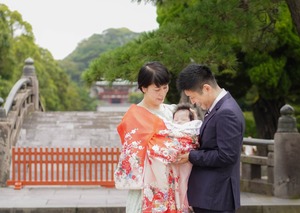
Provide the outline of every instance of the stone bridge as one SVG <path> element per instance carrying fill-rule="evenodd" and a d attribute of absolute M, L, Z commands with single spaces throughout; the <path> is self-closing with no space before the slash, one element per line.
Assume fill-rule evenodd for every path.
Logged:
<path fill-rule="evenodd" d="M 11 150 L 12 146 L 29 147 L 112 147 L 120 146 L 119 137 L 116 130 L 116 126 L 120 122 L 125 110 L 113 110 L 111 107 L 108 111 L 102 110 L 94 112 L 46 112 L 39 99 L 39 91 L 38 80 L 36 76 L 33 60 L 29 58 L 25 62 L 22 76 L 12 89 L 5 101 L 0 97 L 0 182 L 2 187 L 6 187 L 6 182 L 10 176 Z M 293 212 L 300 212 L 300 135 L 297 130 L 293 107 L 286 105 L 281 108 L 281 116 L 278 122 L 278 129 L 273 140 L 268 140 L 253 138 L 244 138 L 244 145 L 264 147 L 267 154 L 263 156 L 249 155 L 242 154 L 241 159 L 241 191 L 271 196 L 278 198 L 299 200 L 298 205 L 287 209 Z M 254 212 L 251 208 L 243 208 L 238 212 Z M 268 211 L 258 208 L 255 212 L 275 212 L 272 210 Z"/>

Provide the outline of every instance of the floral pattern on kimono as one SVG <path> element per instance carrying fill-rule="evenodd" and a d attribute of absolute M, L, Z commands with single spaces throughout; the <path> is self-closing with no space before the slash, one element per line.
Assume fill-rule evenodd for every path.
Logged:
<path fill-rule="evenodd" d="M 181 165 L 173 164 L 178 154 L 183 152 L 180 141 L 184 140 L 185 144 L 185 150 L 189 150 L 194 147 L 193 140 L 187 136 L 178 138 L 163 133 L 166 128 L 164 121 L 144 108 L 133 104 L 125 114 L 117 129 L 121 139 L 122 145 L 122 149 L 117 168 L 115 172 L 115 186 L 119 189 L 142 189 L 142 213 L 180 213 L 185 211 L 187 204 L 183 202 L 183 198 L 186 192 L 182 192 L 180 184 L 183 184 L 181 178 L 180 169 Z M 186 179 L 184 185 L 188 184 Z"/>

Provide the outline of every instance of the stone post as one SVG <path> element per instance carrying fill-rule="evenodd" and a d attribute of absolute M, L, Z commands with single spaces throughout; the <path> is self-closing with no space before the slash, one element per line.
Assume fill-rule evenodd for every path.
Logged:
<path fill-rule="evenodd" d="M 23 68 L 23 73 L 22 77 L 26 77 L 31 79 L 33 90 L 33 101 L 35 109 L 36 110 L 40 109 L 39 108 L 39 87 L 38 80 L 36 75 L 35 68 L 33 64 L 34 64 L 34 60 L 32 58 L 28 58 L 25 60 L 25 64 Z"/>
<path fill-rule="evenodd" d="M 294 198 L 300 198 L 300 135 L 297 129 L 296 124 L 296 120 L 294 116 L 294 109 L 289 105 L 285 105 L 280 109 L 281 116 L 278 121 L 278 126 L 277 131 L 274 138 L 274 194 L 276 197 L 293 199 Z"/>
<path fill-rule="evenodd" d="M 2 106 L 2 105 L 4 102 L 4 101 L 0 96 L 0 119 L 6 118 L 6 114 L 5 110 Z"/>
<path fill-rule="evenodd" d="M 4 100 L 0 97 L 0 187 L 5 186 L 7 180 L 9 176 L 9 170 L 8 172 L 9 164 L 9 159 L 7 159 L 7 153 L 9 153 L 8 141 L 9 135 L 9 126 L 7 120 L 5 109 L 3 107 Z"/>

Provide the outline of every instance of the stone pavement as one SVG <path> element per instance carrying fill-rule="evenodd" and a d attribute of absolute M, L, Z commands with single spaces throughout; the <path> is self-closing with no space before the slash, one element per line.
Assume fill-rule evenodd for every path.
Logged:
<path fill-rule="evenodd" d="M 103 111 L 99 112 L 33 112 L 24 119 L 20 132 L 16 146 L 27 147 L 92 147 L 119 146 L 121 145 L 119 136 L 117 132 L 117 126 L 121 120 L 125 112 L 122 111 L 116 112 Z"/>
<path fill-rule="evenodd" d="M 121 213 L 125 212 L 125 207 L 127 194 L 127 190 L 118 190 L 114 188 L 108 188 L 92 186 L 80 187 L 76 186 L 52 186 L 42 187 L 27 186 L 20 190 L 15 190 L 11 187 L 0 188 L 0 212 L 16 212 L 20 213 L 39 212 L 71 213 L 75 212 L 100 213 Z M 277 212 L 289 212 L 300 212 L 300 199 L 281 199 L 275 197 L 242 192 L 241 199 L 242 208 L 237 212 L 241 213 L 247 212 L 251 213 L 262 212 L 272 213 Z"/>
<path fill-rule="evenodd" d="M 57 213 L 62 212 L 99 212 L 103 213 L 116 212 L 125 212 L 125 207 L 127 192 L 126 190 L 118 190 L 114 188 L 106 188 L 94 186 L 93 187 L 89 186 L 82 187 L 74 186 L 46 186 L 44 187 L 40 186 L 36 187 L 28 186 L 16 191 L 11 187 L 0 188 L 0 212 L 40 212 L 53 212 Z"/>

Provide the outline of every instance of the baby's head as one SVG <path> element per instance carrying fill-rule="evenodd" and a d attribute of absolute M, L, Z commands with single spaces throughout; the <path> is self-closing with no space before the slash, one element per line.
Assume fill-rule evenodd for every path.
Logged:
<path fill-rule="evenodd" d="M 182 104 L 178 104 L 176 109 L 173 114 L 173 121 L 178 124 L 183 124 L 187 122 L 191 121 L 195 119 L 195 114 L 192 110 L 192 108 L 190 104 L 188 103 L 180 103 Z"/>

